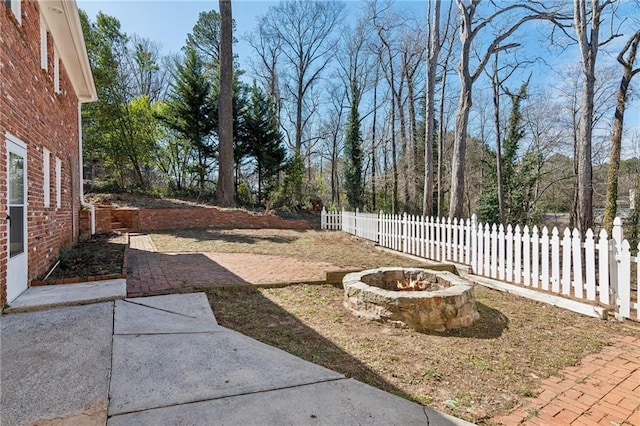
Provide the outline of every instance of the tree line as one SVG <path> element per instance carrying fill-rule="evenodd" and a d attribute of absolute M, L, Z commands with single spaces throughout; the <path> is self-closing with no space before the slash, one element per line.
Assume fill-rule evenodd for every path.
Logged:
<path fill-rule="evenodd" d="M 638 187 L 635 154 L 640 136 L 624 130 L 624 115 L 635 75 L 639 72 L 636 56 L 640 37 L 640 2 L 604 0 L 493 2 L 476 0 L 428 1 L 420 15 L 398 3 L 373 0 L 357 3 L 292 0 L 270 7 L 250 34 L 234 34 L 245 39 L 254 50 L 244 71 L 235 60 L 232 85 L 220 84 L 221 16 L 217 11 L 202 11 L 179 56 L 162 57 L 156 43 L 121 33 L 117 19 L 101 14 L 92 22 L 83 15 L 87 43 L 100 101 L 83 109 L 87 158 L 118 186 L 211 196 L 223 166 L 232 166 L 237 203 L 276 208 L 297 208 L 318 199 L 327 205 L 463 218 L 477 212 L 484 221 L 533 224 L 547 211 L 569 212 L 572 224 L 582 230 L 593 226 L 594 206 L 606 206 L 603 223 L 609 228 L 617 208 L 618 194 Z M 233 92 L 233 162 L 222 161 L 218 143 L 218 97 L 224 86 Z M 623 149 L 631 160 L 621 160 Z"/>

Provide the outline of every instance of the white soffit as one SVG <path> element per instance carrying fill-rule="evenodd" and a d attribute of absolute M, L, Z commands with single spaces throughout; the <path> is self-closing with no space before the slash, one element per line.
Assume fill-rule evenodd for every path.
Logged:
<path fill-rule="evenodd" d="M 87 52 L 78 11 L 74 0 L 38 0 L 39 7 L 53 39 L 54 44 L 65 67 L 66 72 L 69 77 L 79 101 L 83 103 L 95 101 L 97 96 Z"/>

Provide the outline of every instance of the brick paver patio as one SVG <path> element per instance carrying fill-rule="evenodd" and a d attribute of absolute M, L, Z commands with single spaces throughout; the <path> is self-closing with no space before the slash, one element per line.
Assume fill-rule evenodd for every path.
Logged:
<path fill-rule="evenodd" d="M 525 406 L 507 416 L 498 417 L 493 420 L 506 425 L 544 425 L 548 426 L 563 425 L 599 425 L 616 426 L 629 425 L 640 426 L 640 340 L 628 336 L 597 353 L 585 357 L 578 366 L 565 369 L 560 377 L 553 377 L 543 380 L 540 394 Z"/>
<path fill-rule="evenodd" d="M 341 269 L 328 263 L 303 261 L 295 259 L 275 256 L 243 253 L 161 253 L 156 251 L 150 238 L 146 235 L 131 235 L 128 256 L 129 273 L 127 280 L 127 292 L 130 297 L 182 292 L 198 288 L 237 285 L 257 285 L 324 281 L 326 271 Z"/>

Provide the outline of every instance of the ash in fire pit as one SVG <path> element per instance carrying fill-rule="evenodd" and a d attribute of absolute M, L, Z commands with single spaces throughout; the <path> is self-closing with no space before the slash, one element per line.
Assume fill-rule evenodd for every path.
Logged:
<path fill-rule="evenodd" d="M 476 310 L 473 288 L 466 280 L 450 272 L 431 271 L 426 269 L 404 268 L 380 268 L 346 275 L 343 280 L 345 292 L 344 306 L 356 315 L 368 319 L 388 322 L 402 326 L 408 326 L 421 331 L 430 330 L 441 331 L 471 325 L 479 316 Z"/>

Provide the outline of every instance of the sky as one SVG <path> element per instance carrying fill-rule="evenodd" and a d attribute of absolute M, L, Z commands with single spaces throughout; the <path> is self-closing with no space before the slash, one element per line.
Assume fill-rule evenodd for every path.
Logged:
<path fill-rule="evenodd" d="M 93 21 L 99 11 L 115 17 L 121 22 L 122 30 L 128 34 L 135 34 L 161 44 L 164 54 L 179 52 L 184 45 L 187 34 L 191 32 L 200 12 L 218 9 L 218 1 L 136 0 L 77 0 L 77 5 L 86 12 Z M 276 5 L 280 1 L 256 0 L 232 0 L 232 11 L 236 26 L 235 38 L 239 41 L 234 46 L 234 53 L 238 56 L 241 68 L 249 70 L 249 60 L 253 52 L 244 36 L 256 27 L 258 17 L 263 16 L 270 6 Z M 640 97 L 636 96 L 629 104 L 625 118 L 625 128 L 630 130 L 627 134 L 640 133 Z M 417 16 L 426 16 L 427 0 L 404 0 L 397 2 L 401 8 L 409 10 Z M 362 6 L 362 1 L 350 0 L 345 2 L 348 8 L 348 20 L 354 20 Z M 554 67 L 566 61 L 574 62 L 565 52 Z M 599 60 L 615 61 L 614 57 L 606 58 L 599 54 Z M 640 88 L 640 83 L 636 81 L 635 86 Z M 640 80 L 638 75 L 635 80 Z"/>
<path fill-rule="evenodd" d="M 185 45 L 187 34 L 191 32 L 198 18 L 199 13 L 213 9 L 218 10 L 218 1 L 132 0 L 125 1 L 119 0 L 81 0 L 76 3 L 93 20 L 99 11 L 118 18 L 125 33 L 130 34 L 136 33 L 141 36 L 160 43 L 165 53 L 173 52 L 177 53 Z M 242 35 L 250 31 L 255 27 L 258 17 L 264 14 L 271 5 L 278 2 L 257 0 L 236 0 L 232 2 L 233 17 L 236 22 L 236 36 L 239 40 L 238 45 L 234 46 L 241 59 L 247 56 L 242 54 L 249 49 L 248 44 L 242 39 Z"/>

